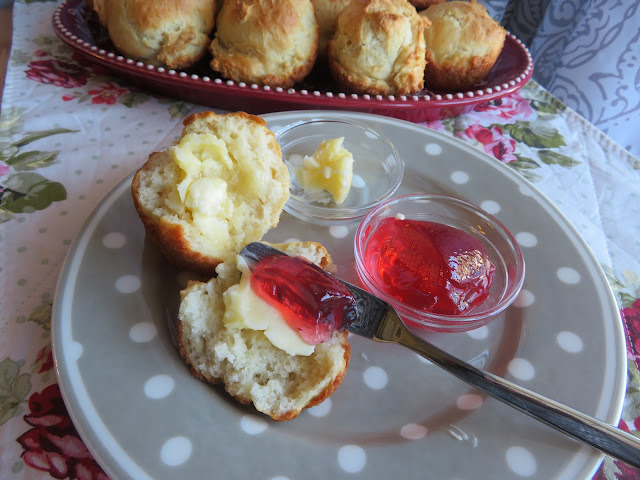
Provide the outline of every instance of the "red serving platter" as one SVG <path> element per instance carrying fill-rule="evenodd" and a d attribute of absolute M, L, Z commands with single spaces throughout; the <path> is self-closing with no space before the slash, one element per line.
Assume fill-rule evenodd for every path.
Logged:
<path fill-rule="evenodd" d="M 182 71 L 157 67 L 121 55 L 116 51 L 94 13 L 84 0 L 65 0 L 56 9 L 53 16 L 53 27 L 57 35 L 75 50 L 93 62 L 106 67 L 140 87 L 163 95 L 214 108 L 229 110 L 243 110 L 250 113 L 259 114 L 285 110 L 312 109 L 350 110 L 384 115 L 416 122 L 437 120 L 457 116 L 470 110 L 477 104 L 497 99 L 519 89 L 531 78 L 533 71 L 533 61 L 526 47 L 512 34 L 508 33 L 504 47 L 493 69 L 481 83 L 464 92 L 445 92 L 426 89 L 414 95 L 400 96 L 390 96 L 343 93 L 332 81 L 327 71 L 318 65 L 305 81 L 289 89 L 276 88 L 226 80 L 209 68 L 207 59 L 192 68 Z"/>

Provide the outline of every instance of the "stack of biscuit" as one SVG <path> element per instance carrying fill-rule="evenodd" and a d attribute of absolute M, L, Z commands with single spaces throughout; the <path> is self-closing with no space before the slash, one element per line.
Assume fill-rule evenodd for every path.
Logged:
<path fill-rule="evenodd" d="M 211 54 L 210 67 L 223 78 L 257 85 L 288 88 L 304 80 L 314 68 L 326 71 L 344 91 L 364 94 L 402 95 L 419 93 L 424 88 L 449 91 L 467 89 L 485 78 L 502 50 L 506 33 L 488 14 L 485 8 L 475 0 L 182 0 L 168 3 L 149 0 L 87 0 L 97 12 L 117 50 L 129 56 L 156 65 L 185 69 L 200 61 L 207 51 Z"/>

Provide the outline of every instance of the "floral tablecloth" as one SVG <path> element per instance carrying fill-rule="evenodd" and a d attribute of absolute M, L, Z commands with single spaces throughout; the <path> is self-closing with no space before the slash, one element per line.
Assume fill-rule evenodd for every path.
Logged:
<path fill-rule="evenodd" d="M 50 19 L 56 3 L 23 1 L 14 6 L 14 36 L 2 105 L 0 138 L 0 476 L 4 479 L 98 479 L 107 477 L 88 452 L 65 410 L 53 368 L 50 335 L 52 300 L 57 278 L 65 255 L 77 231 L 100 200 L 155 149 L 171 140 L 166 137 L 186 115 L 200 107 L 141 91 L 92 64 L 81 60 L 53 34 Z M 468 142 L 519 172 L 553 200 L 586 239 L 608 277 L 616 295 L 627 335 L 628 387 L 620 428 L 640 437 L 640 203 L 640 162 L 532 81 L 518 92 L 496 101 L 480 105 L 464 116 L 423 125 Z M 640 478 L 639 471 L 607 457 L 595 478 L 612 480 Z"/>

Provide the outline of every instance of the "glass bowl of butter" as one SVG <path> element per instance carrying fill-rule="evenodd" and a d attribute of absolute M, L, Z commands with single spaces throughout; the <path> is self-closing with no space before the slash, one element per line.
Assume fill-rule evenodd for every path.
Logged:
<path fill-rule="evenodd" d="M 365 125 L 336 117 L 324 117 L 293 123 L 274 133 L 282 151 L 282 156 L 291 176 L 290 197 L 284 208 L 288 213 L 302 220 L 321 225 L 336 225 L 359 221 L 373 208 L 393 195 L 402 181 L 404 170 L 403 163 L 391 141 L 381 133 Z"/>

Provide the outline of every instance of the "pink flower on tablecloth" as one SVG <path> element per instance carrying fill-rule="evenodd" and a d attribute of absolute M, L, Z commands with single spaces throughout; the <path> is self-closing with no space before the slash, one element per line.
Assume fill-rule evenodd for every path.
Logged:
<path fill-rule="evenodd" d="M 517 91 L 511 94 L 497 99 L 482 103 L 476 105 L 467 115 L 471 120 L 479 123 L 485 121 L 503 123 L 511 123 L 528 118 L 535 113 L 530 104 L 530 100 L 523 97 Z"/>
<path fill-rule="evenodd" d="M 53 363 L 52 352 L 51 347 L 47 346 L 40 349 L 37 355 L 35 362 L 36 364 L 41 363 L 38 373 L 43 373 L 53 368 L 54 364 Z"/>
<path fill-rule="evenodd" d="M 83 480 L 108 480 L 107 476 L 94 459 L 80 438 L 70 419 L 63 402 L 59 388 L 56 383 L 45 388 L 42 392 L 33 394 L 29 399 L 28 405 L 30 412 L 24 416 L 25 421 L 33 427 L 17 439 L 24 450 L 22 457 L 26 464 L 38 470 L 47 472 L 56 479 Z"/>
<path fill-rule="evenodd" d="M 46 84 L 50 84 L 65 88 L 73 88 L 82 86 L 87 83 L 87 74 L 83 68 L 75 64 L 67 62 L 54 60 L 39 60 L 28 63 L 29 69 L 25 72 L 28 78 Z"/>
<path fill-rule="evenodd" d="M 89 90 L 88 93 L 92 97 L 91 102 L 93 104 L 104 104 L 111 105 L 115 104 L 119 97 L 128 92 L 127 90 L 120 87 L 116 84 L 112 82 L 103 82 L 99 87 Z"/>
<path fill-rule="evenodd" d="M 4 176 L 9 170 L 10 168 L 6 164 L 2 163 L 0 163 L 0 177 Z"/>
<path fill-rule="evenodd" d="M 500 127 L 496 126 L 489 128 L 475 124 L 470 126 L 463 132 L 458 133 L 459 136 L 464 137 L 478 141 L 483 145 L 483 150 L 497 159 L 505 163 L 511 162 L 518 159 L 513 153 L 515 152 L 516 142 L 512 139 L 503 135 L 503 131 Z"/>
<path fill-rule="evenodd" d="M 621 312 L 629 331 L 629 353 L 635 357 L 640 356 L 640 297 L 632 303 L 631 307 L 623 308 Z"/>
<path fill-rule="evenodd" d="M 430 121 L 422 123 L 425 126 L 430 129 L 442 132 L 446 132 L 446 128 L 442 121 L 440 120 L 433 120 L 435 121 Z"/>

